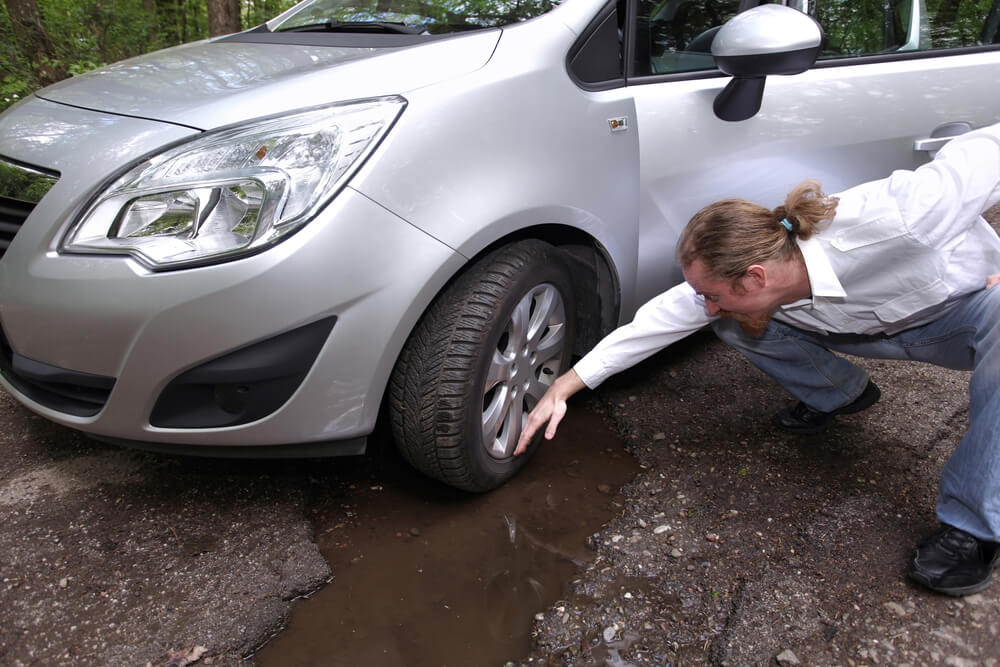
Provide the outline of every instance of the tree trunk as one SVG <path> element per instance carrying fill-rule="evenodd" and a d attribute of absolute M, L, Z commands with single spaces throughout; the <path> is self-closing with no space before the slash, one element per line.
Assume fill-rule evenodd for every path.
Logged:
<path fill-rule="evenodd" d="M 209 32 L 211 37 L 229 34 L 240 31 L 242 27 L 240 13 L 240 0 L 207 0 Z"/>
<path fill-rule="evenodd" d="M 52 43 L 43 25 L 39 14 L 36 0 L 4 0 L 17 48 L 28 63 L 32 63 L 39 80 L 45 85 L 66 78 L 67 72 L 56 63 L 56 54 Z"/>

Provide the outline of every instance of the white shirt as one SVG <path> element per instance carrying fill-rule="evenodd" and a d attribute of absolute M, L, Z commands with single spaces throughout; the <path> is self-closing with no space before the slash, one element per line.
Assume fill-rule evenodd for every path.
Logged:
<path fill-rule="evenodd" d="M 1000 201 L 1000 123 L 961 136 L 947 143 L 930 162 L 912 171 L 901 170 L 884 179 L 863 184 L 836 195 L 840 201 L 832 225 L 805 241 L 797 239 L 810 281 L 812 297 L 781 306 L 773 318 L 796 327 L 823 333 L 892 334 L 933 321 L 960 297 L 984 288 L 987 275 L 1000 272 L 1000 240 L 981 214 Z M 686 281 L 653 298 L 638 310 L 632 322 L 613 331 L 573 367 L 583 382 L 590 388 L 715 320 L 706 313 L 702 299 Z"/>

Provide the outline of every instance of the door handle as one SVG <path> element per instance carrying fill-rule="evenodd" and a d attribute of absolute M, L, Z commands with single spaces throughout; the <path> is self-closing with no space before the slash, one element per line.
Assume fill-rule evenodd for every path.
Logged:
<path fill-rule="evenodd" d="M 970 123 L 962 121 L 963 122 L 953 122 L 944 124 L 937 127 L 932 131 L 929 137 L 922 138 L 914 140 L 913 151 L 933 152 L 937 151 L 952 139 L 973 129 Z"/>

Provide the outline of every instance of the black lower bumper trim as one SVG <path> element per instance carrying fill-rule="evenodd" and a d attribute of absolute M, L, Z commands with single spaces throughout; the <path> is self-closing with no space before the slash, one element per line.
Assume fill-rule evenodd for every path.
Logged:
<path fill-rule="evenodd" d="M 17 390 L 32 400 L 50 409 L 74 416 L 87 417 L 96 415 L 104 406 L 115 383 L 115 378 L 61 368 L 30 359 L 14 352 L 0 325 L 0 373 Z"/>
<path fill-rule="evenodd" d="M 84 435 L 94 440 L 125 448 L 161 454 L 194 457 L 199 458 L 280 459 L 330 458 L 348 456 L 359 456 L 365 454 L 367 445 L 367 438 L 363 436 L 349 439 L 290 444 L 241 446 L 211 445 L 198 445 L 152 442 L 121 439 L 85 433 Z"/>
<path fill-rule="evenodd" d="M 215 428 L 245 424 L 267 416 L 283 406 L 303 381 L 332 330 L 337 317 L 324 319 L 213 359 L 183 373 L 170 382 L 158 398 L 149 420 L 154 427 L 183 429 L 196 428 Z"/>

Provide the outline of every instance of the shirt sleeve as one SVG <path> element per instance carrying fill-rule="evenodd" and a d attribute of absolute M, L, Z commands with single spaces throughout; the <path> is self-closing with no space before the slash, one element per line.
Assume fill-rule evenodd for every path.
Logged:
<path fill-rule="evenodd" d="M 716 318 L 706 314 L 703 301 L 686 282 L 678 285 L 652 299 L 640 308 L 631 322 L 618 328 L 603 339 L 575 365 L 574 369 L 584 383 L 591 389 L 595 388 L 609 377 L 645 359 L 660 350 L 702 328 Z"/>
<path fill-rule="evenodd" d="M 896 201 L 902 220 L 915 236 L 931 246 L 939 247 L 977 223 L 981 214 L 1000 201 L 1000 123 L 964 134 L 950 141 L 937 153 L 932 161 L 912 171 L 896 171 L 884 182 L 889 195 Z"/>

